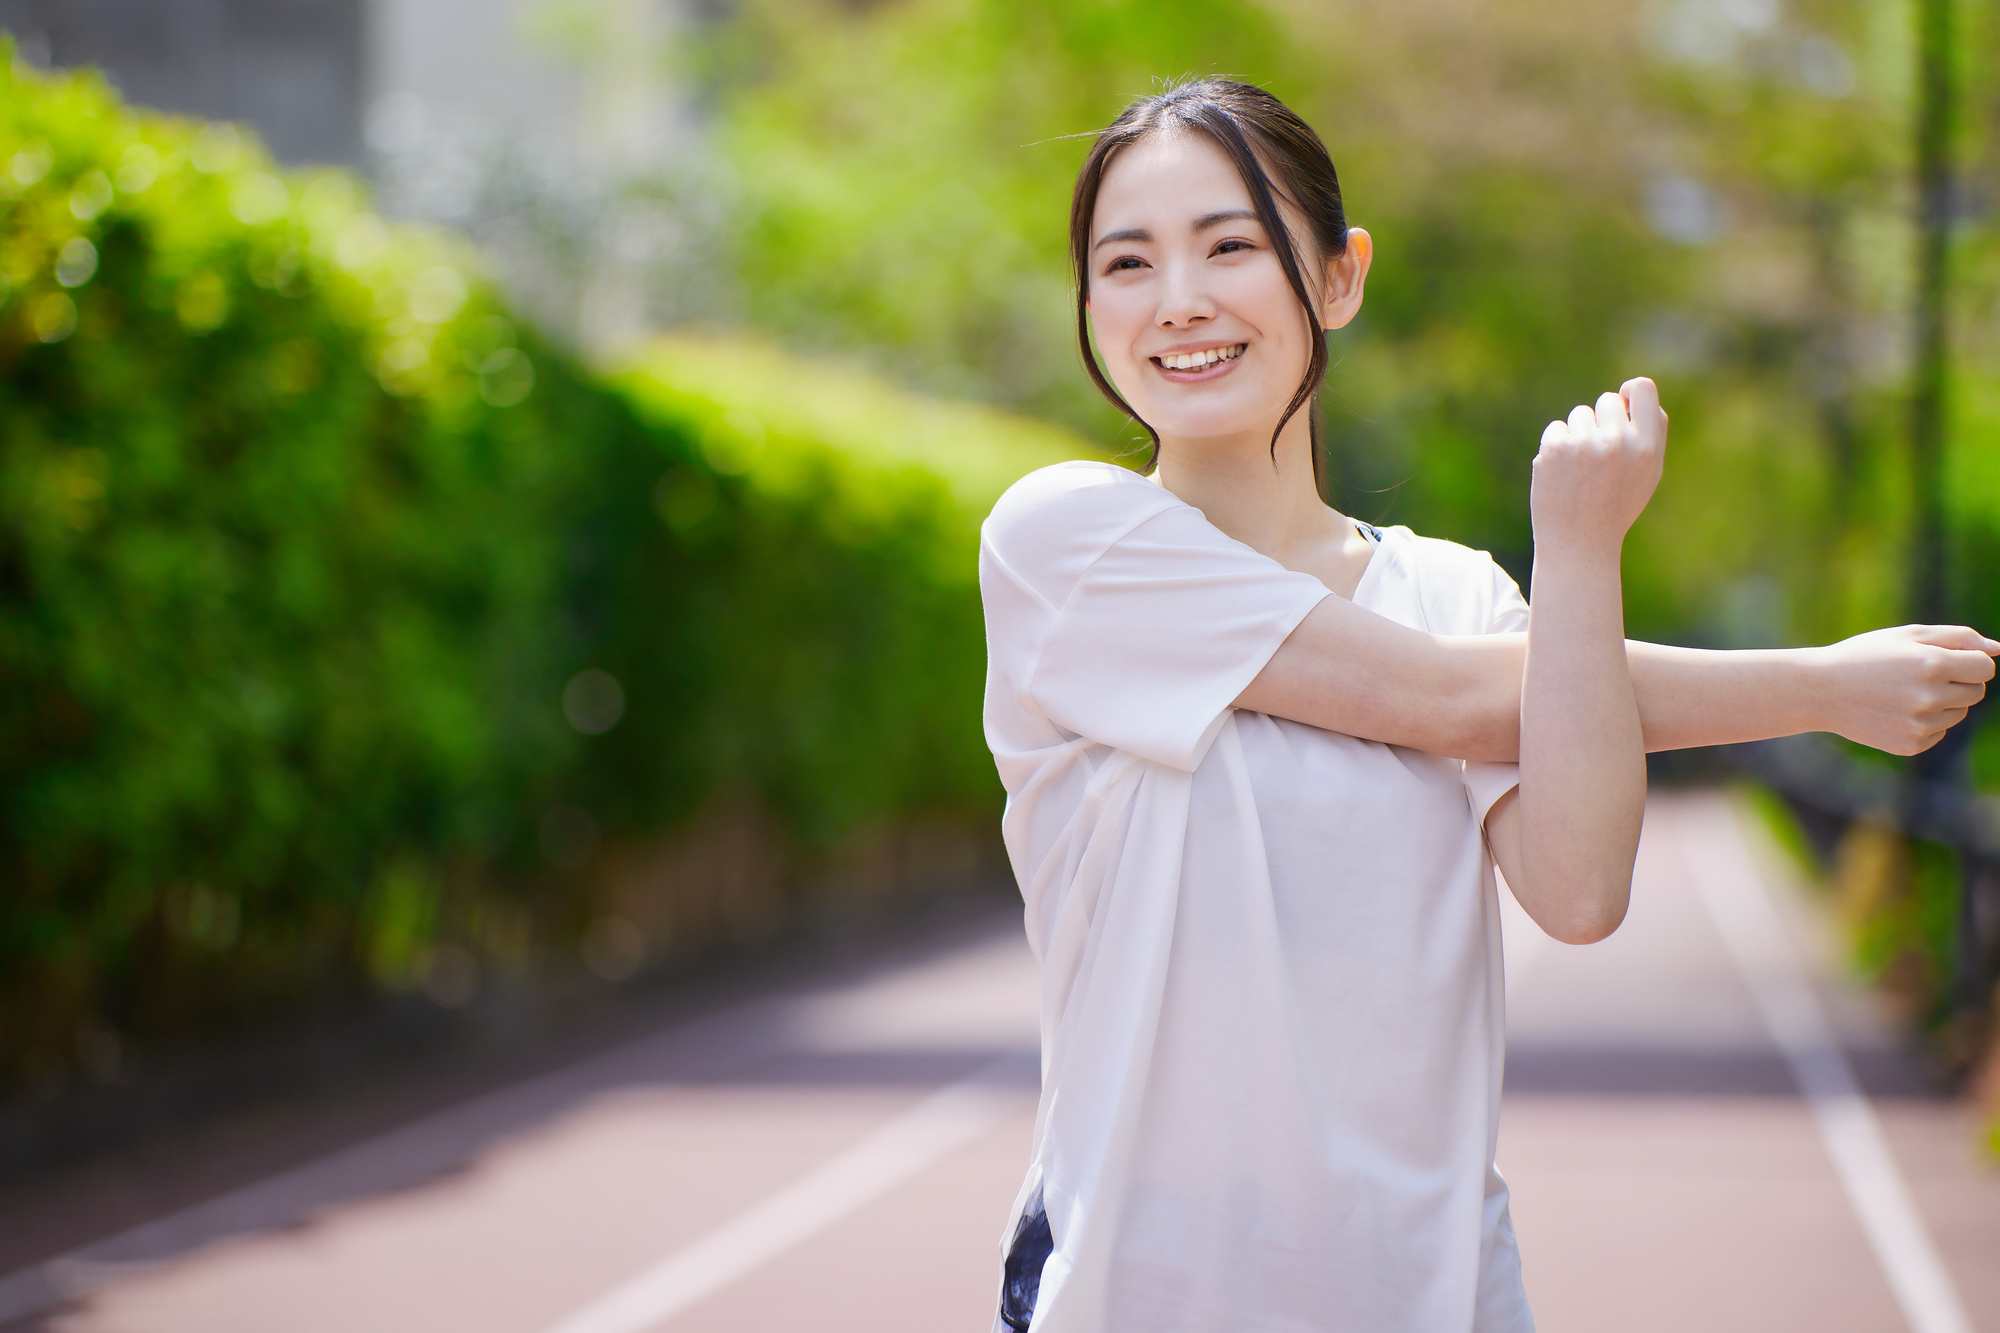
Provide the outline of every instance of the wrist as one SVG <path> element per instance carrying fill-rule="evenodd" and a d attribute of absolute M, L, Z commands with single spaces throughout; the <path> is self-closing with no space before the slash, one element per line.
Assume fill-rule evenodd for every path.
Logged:
<path fill-rule="evenodd" d="M 1533 562 L 1538 577 L 1545 573 L 1562 574 L 1602 574 L 1608 572 L 1616 579 L 1622 560 L 1622 534 L 1565 534 L 1546 539 L 1538 536 L 1535 541 Z"/>
<path fill-rule="evenodd" d="M 1791 650 L 1791 690 L 1794 706 L 1795 734 L 1812 731 L 1837 731 L 1841 675 L 1834 663 L 1832 650 L 1825 645 Z"/>

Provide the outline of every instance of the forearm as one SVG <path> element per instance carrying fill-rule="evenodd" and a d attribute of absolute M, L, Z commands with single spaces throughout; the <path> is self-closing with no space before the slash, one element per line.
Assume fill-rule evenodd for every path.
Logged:
<path fill-rule="evenodd" d="M 1616 545 L 1607 551 L 1585 548 L 1536 555 L 1536 592 L 1521 690 L 1519 822 L 1520 897 L 1537 922 L 1558 938 L 1583 943 L 1608 935 L 1624 916 L 1644 806 L 1646 782 L 1640 711 L 1627 665 Z"/>
<path fill-rule="evenodd" d="M 1823 649 L 1713 651 L 1627 641 L 1626 658 L 1648 752 L 1742 742 L 1826 729 L 1830 681 L 1825 670 Z"/>
<path fill-rule="evenodd" d="M 1307 616 L 1235 702 L 1235 706 L 1362 738 L 1462 758 L 1511 762 L 1518 752 L 1521 674 L 1526 640 L 1524 635 L 1436 636 L 1411 629 L 1331 596 Z"/>
<path fill-rule="evenodd" d="M 1812 649 L 1713 651 L 1625 640 L 1623 663 L 1636 702 L 1646 750 L 1654 751 L 1747 741 L 1824 729 L 1893 753 L 1910 754 L 1924 748 L 1981 696 L 1999 645 L 1961 627 L 1900 627 Z M 1359 737 L 1458 758 L 1504 762 L 1517 759 L 1526 636 L 1516 633 L 1459 637 L 1429 635 L 1398 624 L 1331 596 L 1307 616 L 1235 705 Z M 1538 611 L 1549 589 L 1538 583 Z"/>

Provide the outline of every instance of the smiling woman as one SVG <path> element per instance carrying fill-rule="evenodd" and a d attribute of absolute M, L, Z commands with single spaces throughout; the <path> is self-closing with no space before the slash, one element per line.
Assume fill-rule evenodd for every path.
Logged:
<path fill-rule="evenodd" d="M 1304 321 L 1309 350 L 1304 373 L 1271 437 L 1273 452 L 1282 427 L 1314 397 L 1327 366 L 1326 330 L 1344 325 L 1357 309 L 1373 245 L 1365 232 L 1349 232 L 1336 171 L 1316 134 L 1272 96 L 1243 85 L 1212 79 L 1201 84 L 1206 96 L 1174 102 L 1167 98 L 1136 104 L 1096 141 L 1079 176 L 1071 214 L 1071 261 L 1079 276 L 1097 270 L 1108 306 L 1094 314 L 1100 330 L 1143 303 L 1148 276 L 1158 277 L 1161 266 L 1141 251 L 1200 253 L 1203 262 L 1243 271 L 1252 303 L 1296 304 L 1324 316 Z M 1180 236 L 1165 228 L 1159 236 L 1138 222 L 1146 200 L 1133 197 L 1133 181 L 1151 175 L 1153 185 L 1192 191 L 1181 198 L 1242 200 L 1193 215 Z M 1163 347 L 1146 356 L 1162 372 L 1195 372 L 1241 355 L 1248 344 L 1210 342 Z M 1092 346 L 1091 283 L 1078 281 L 1077 324 L 1080 349 L 1093 382 L 1120 408 L 1133 412 L 1125 397 L 1105 379 Z M 1110 199 L 1103 198 L 1110 165 L 1134 147 L 1171 160 L 1159 164 L 1172 179 L 1130 170 L 1114 174 Z M 1325 273 L 1312 274 L 1292 237 L 1305 235 L 1325 262 Z M 1272 330 L 1282 354 L 1285 333 L 1298 323 L 1287 313 Z M 1265 160 L 1275 161 L 1287 188 L 1274 189 Z M 1308 416 L 1308 430 L 1318 459 L 1318 419 Z M 1277 258 L 1278 267 L 1244 263 L 1257 255 Z M 1101 212 L 1105 228 L 1093 238 L 1092 225 Z M 1281 275 L 1287 296 L 1270 289 Z M 1158 457 L 1159 433 L 1147 424 Z M 1169 382 L 1200 382 L 1169 373 Z"/>
<path fill-rule="evenodd" d="M 1006 1229 L 998 1327 L 1050 1333 L 1261 1328 L 1481 1333 L 1531 1329 L 1503 1181 L 1494 1168 L 1503 1027 L 1495 864 L 1536 923 L 1566 943 L 1603 939 L 1624 917 L 1645 792 L 1644 750 L 1826 729 L 1906 753 L 1925 747 L 1981 695 L 1999 645 L 1963 628 L 1906 628 L 1794 653 L 1700 653 L 1623 641 L 1620 546 L 1660 477 L 1668 424 L 1651 381 L 1637 378 L 1545 428 L 1533 476 L 1536 609 L 1484 552 L 1347 519 L 1320 498 L 1312 404 L 1327 362 L 1326 336 L 1360 310 L 1373 242 L 1347 223 L 1334 168 L 1317 136 L 1270 95 L 1241 83 L 1203 79 L 1133 105 L 1098 139 L 1079 179 L 1071 215 L 1081 351 L 1094 383 L 1153 437 L 1147 477 L 1103 463 L 1064 463 L 1029 475 L 1003 495 L 982 529 L 981 572 L 989 657 L 984 727 L 1009 796 L 1004 831 L 1043 975 L 1044 1088 L 1031 1166 Z"/>

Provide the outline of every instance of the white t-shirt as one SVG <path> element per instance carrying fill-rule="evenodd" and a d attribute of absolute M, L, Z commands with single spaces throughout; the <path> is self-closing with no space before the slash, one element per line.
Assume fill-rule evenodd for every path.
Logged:
<path fill-rule="evenodd" d="M 1480 830 L 1486 810 L 1517 781 L 1514 765 L 1470 765 L 1230 707 L 1328 588 L 1226 536 L 1169 491 L 1117 466 L 1077 461 L 1034 472 L 1004 494 L 983 526 L 980 569 L 990 651 L 984 726 L 1008 795 L 1004 833 L 1042 973 L 1043 1086 L 1031 1168 L 1014 1216 L 1040 1186 L 1054 1237 L 1033 1325 L 1037 1333 L 1515 1333 L 1531 1329 L 1503 1183 L 1493 1166 L 1501 1083 L 1504 1014 L 1496 888 Z M 1411 627 L 1448 635 L 1524 630 L 1528 611 L 1514 583 L 1484 554 L 1394 528 L 1383 531 L 1353 601 Z"/>

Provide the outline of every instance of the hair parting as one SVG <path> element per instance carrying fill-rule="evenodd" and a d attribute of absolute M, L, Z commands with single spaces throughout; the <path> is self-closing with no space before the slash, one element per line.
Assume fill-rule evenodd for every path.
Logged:
<path fill-rule="evenodd" d="M 1328 364 L 1327 341 L 1299 254 L 1299 241 L 1285 224 L 1278 200 L 1285 199 L 1304 215 L 1319 254 L 1334 258 L 1346 252 L 1347 226 L 1337 175 L 1324 145 L 1314 131 L 1276 97 L 1252 85 L 1224 78 L 1206 78 L 1169 86 L 1159 94 L 1135 101 L 1097 136 L 1076 181 L 1070 216 L 1070 251 L 1076 282 L 1076 323 L 1079 348 L 1087 373 L 1102 395 L 1146 430 L 1153 446 L 1146 470 L 1158 464 L 1159 435 L 1112 386 L 1098 361 L 1090 332 L 1090 229 L 1104 173 L 1120 151 L 1154 134 L 1178 129 L 1203 134 L 1219 146 L 1239 172 L 1307 322 L 1312 348 L 1307 370 L 1271 437 L 1274 460 L 1278 439 L 1291 419 L 1315 400 Z M 1315 479 L 1321 471 L 1319 422 L 1316 413 L 1308 416 Z"/>

